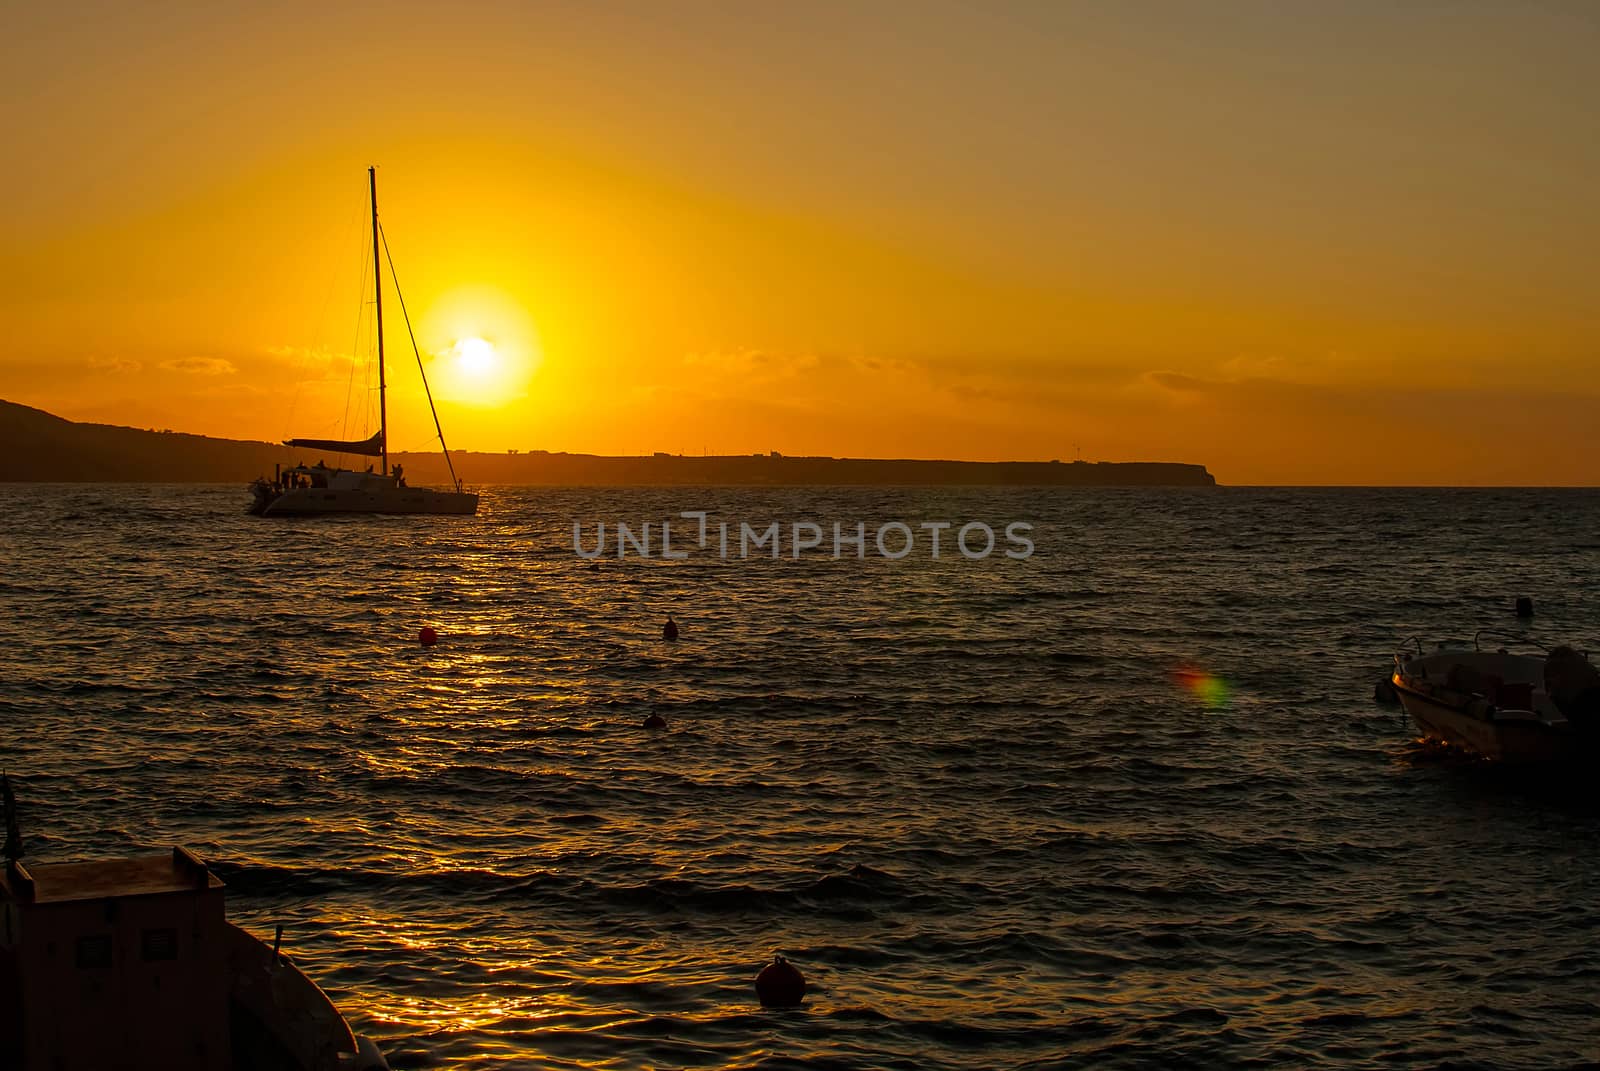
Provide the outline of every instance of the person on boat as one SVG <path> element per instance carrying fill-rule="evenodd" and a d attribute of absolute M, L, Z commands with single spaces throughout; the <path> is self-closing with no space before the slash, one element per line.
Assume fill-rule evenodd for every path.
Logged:
<path fill-rule="evenodd" d="M 406 487 L 406 482 L 403 473 L 403 466 L 399 464 L 395 464 L 392 471 L 398 487 Z"/>
<path fill-rule="evenodd" d="M 1600 671 L 1581 654 L 1571 647 L 1559 646 L 1550 650 L 1545 660 L 1544 671 L 1545 690 L 1578 734 L 1591 743 L 1600 741 Z"/>

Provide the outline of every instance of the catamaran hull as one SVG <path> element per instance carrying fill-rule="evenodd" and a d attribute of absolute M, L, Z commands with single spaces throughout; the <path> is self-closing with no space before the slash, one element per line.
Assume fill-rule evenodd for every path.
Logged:
<path fill-rule="evenodd" d="M 304 516 L 334 514 L 387 514 L 474 515 L 478 506 L 479 496 L 475 493 L 439 491 L 416 488 L 342 489 L 302 488 L 285 492 L 255 505 L 250 512 L 263 516 Z"/>

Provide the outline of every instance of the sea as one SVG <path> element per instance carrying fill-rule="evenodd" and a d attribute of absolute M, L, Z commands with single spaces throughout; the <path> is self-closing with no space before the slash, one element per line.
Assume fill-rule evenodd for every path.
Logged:
<path fill-rule="evenodd" d="M 0 485 L 0 760 L 16 792 L 28 862 L 72 861 L 186 844 L 226 881 L 230 919 L 282 946 L 398 1068 L 1006 1068 L 1575 1068 L 1600 1062 L 1600 793 L 1580 777 L 1520 774 L 1421 744 L 1398 708 L 1374 700 L 1399 646 L 1443 642 L 1600 644 L 1600 491 L 1527 489 L 486 488 L 477 517 L 252 518 L 236 486 Z M 809 988 L 799 1008 L 763 1008 L 752 980 L 779 953 L 802 972 Z M 763 531 L 779 523 L 779 550 L 721 551 L 720 525 Z M 592 560 L 598 528 L 650 522 L 650 557 L 611 536 Z M 794 554 L 793 525 L 815 524 L 823 542 Z M 663 520 L 676 556 L 659 554 Z"/>

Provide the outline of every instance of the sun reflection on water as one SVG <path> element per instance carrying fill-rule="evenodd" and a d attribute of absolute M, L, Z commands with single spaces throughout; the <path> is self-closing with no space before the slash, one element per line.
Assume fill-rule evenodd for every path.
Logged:
<path fill-rule="evenodd" d="M 30 859 L 186 842 L 227 875 L 230 916 L 263 935 L 286 923 L 290 954 L 403 1066 L 750 1066 L 779 1059 L 852 1067 L 1147 1066 L 1178 1052 L 1211 1066 L 1320 1062 L 1469 1062 L 1517 1030 L 1522 1062 L 1571 1067 L 1592 1032 L 1580 1005 L 1540 999 L 1594 966 L 1577 911 L 1595 868 L 1569 850 L 1592 832 L 1587 816 L 1542 806 L 1536 823 L 1521 801 L 1435 766 L 1390 762 L 1412 746 L 1393 715 L 1327 681 L 1366 681 L 1396 607 L 1362 602 L 1354 578 L 1370 577 L 1371 531 L 1425 581 L 1464 547 L 1486 572 L 1514 572 L 1536 548 L 1552 587 L 1594 527 L 1594 509 L 1549 510 L 1517 551 L 1409 516 L 1417 491 L 1385 499 L 1295 492 L 1292 523 L 1269 496 L 1094 493 L 1042 500 L 1036 491 L 490 491 L 473 525 L 372 520 L 264 525 L 236 514 L 236 489 L 13 489 L 0 645 L 5 761 L 26 778 Z M 810 510 L 1041 513 L 1041 555 L 1031 563 L 777 561 L 584 564 L 570 553 L 570 517 L 655 515 L 720 496 L 721 516 L 801 516 Z M 775 950 L 802 964 L 815 993 L 794 1015 L 760 1011 L 749 982 Z M 1472 905 L 1511 902 L 1533 920 L 1486 953 Z M 1450 585 L 1426 610 L 1465 619 L 1483 605 Z M 660 639 L 668 609 L 683 626 L 677 644 Z M 417 644 L 423 624 L 440 631 L 437 648 Z M 1174 718 L 1178 704 L 1223 714 Z"/>

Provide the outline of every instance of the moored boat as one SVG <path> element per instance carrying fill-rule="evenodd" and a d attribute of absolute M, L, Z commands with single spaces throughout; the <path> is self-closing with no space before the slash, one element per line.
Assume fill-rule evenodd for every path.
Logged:
<path fill-rule="evenodd" d="M 163 1071 L 383 1071 L 388 1065 L 373 1042 L 356 1036 L 327 996 L 279 951 L 226 919 L 223 882 L 186 848 L 101 861 L 24 865 L 8 783 L 0 781 L 8 801 L 6 859 L 0 882 L 0 1067 L 31 1071 L 102 1071 L 107 1068 L 159 1068 Z"/>
<path fill-rule="evenodd" d="M 265 516 L 303 516 L 338 513 L 472 515 L 477 511 L 478 495 L 468 492 L 454 492 L 408 486 L 398 466 L 388 475 L 329 467 L 320 462 L 314 465 L 299 465 L 279 473 L 273 482 L 260 477 L 251 487 L 253 499 L 249 512 Z"/>
<path fill-rule="evenodd" d="M 1480 631 L 1470 648 L 1442 644 L 1427 652 L 1418 638 L 1397 652 L 1391 682 L 1401 704 L 1426 739 L 1466 750 L 1488 759 L 1510 763 L 1543 763 L 1593 759 L 1600 720 L 1600 678 L 1586 658 L 1569 648 L 1558 647 L 1535 654 L 1514 653 L 1504 648 L 1482 649 Z"/>
<path fill-rule="evenodd" d="M 454 484 L 453 491 L 409 487 L 400 465 L 389 465 L 387 409 L 387 381 L 385 369 L 382 303 L 383 291 L 380 251 L 387 249 L 378 220 L 375 168 L 369 168 L 369 181 L 374 282 L 375 331 L 379 385 L 379 431 L 365 440 L 289 439 L 284 445 L 377 459 L 378 471 L 371 464 L 361 471 L 326 466 L 320 459 L 315 466 L 300 465 L 275 471 L 272 481 L 261 475 L 250 486 L 252 500 L 246 511 L 258 516 L 300 516 L 341 513 L 475 515 L 480 497 L 464 490 L 453 468 L 418 351 L 418 365 L 442 450 Z"/>

